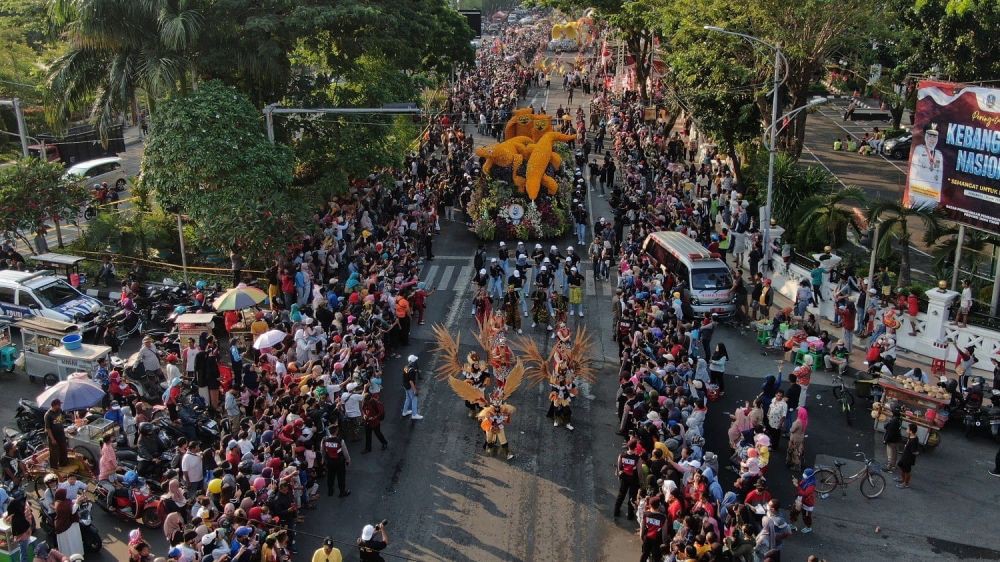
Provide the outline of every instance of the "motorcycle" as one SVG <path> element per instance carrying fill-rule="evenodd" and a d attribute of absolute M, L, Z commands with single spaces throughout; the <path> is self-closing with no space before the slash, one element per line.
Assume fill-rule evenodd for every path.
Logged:
<path fill-rule="evenodd" d="M 28 432 L 20 432 L 11 428 L 4 427 L 4 447 L 10 442 L 14 446 L 17 454 L 17 458 L 22 459 L 27 457 L 47 447 L 46 436 L 43 428 L 36 429 Z"/>
<path fill-rule="evenodd" d="M 158 529 L 163 523 L 160 507 L 160 499 L 151 488 L 149 482 L 144 478 L 139 476 L 133 471 L 128 471 L 124 476 L 116 474 L 109 480 L 96 482 L 95 493 L 99 506 L 107 512 L 127 520 L 138 522 L 150 529 Z"/>
<path fill-rule="evenodd" d="M 180 404 L 178 410 L 179 424 L 171 420 L 165 415 L 153 418 L 152 422 L 157 425 L 160 430 L 165 432 L 171 443 L 182 437 L 190 441 L 197 441 L 206 446 L 211 446 L 219 442 L 220 430 L 218 423 L 199 407 L 191 404 Z"/>
<path fill-rule="evenodd" d="M 41 429 L 44 425 L 44 417 L 46 410 L 38 406 L 33 401 L 22 398 L 19 399 L 15 417 L 17 427 L 23 433 L 28 433 L 34 430 Z"/>
<path fill-rule="evenodd" d="M 968 407 L 965 410 L 962 417 L 963 425 L 966 431 L 966 437 L 971 438 L 974 433 L 979 432 L 991 437 L 996 441 L 1000 442 L 1000 398 L 1000 390 L 994 389 L 989 398 L 992 406 L 987 406 L 983 404 L 976 408 Z"/>
<path fill-rule="evenodd" d="M 77 509 L 77 513 L 85 554 L 90 555 L 100 552 L 103 547 L 103 538 L 93 521 L 92 512 L 93 501 L 83 498 Z M 46 537 L 49 544 L 58 544 L 52 515 L 45 513 L 43 509 L 39 508 L 41 515 L 39 522 L 40 528 Z"/>

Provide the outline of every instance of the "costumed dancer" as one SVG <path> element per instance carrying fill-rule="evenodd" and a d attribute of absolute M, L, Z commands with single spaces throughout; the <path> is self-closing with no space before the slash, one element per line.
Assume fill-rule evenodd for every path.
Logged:
<path fill-rule="evenodd" d="M 464 380 L 483 393 L 490 382 L 490 377 L 486 367 L 486 363 L 480 358 L 479 354 L 473 351 L 468 354 L 463 374 Z M 466 400 L 465 404 L 469 411 L 468 414 L 470 418 L 475 416 L 483 407 L 482 402 Z"/>
<path fill-rule="evenodd" d="M 466 401 L 481 402 L 487 404 L 476 417 L 480 420 L 480 428 L 485 432 L 483 448 L 487 454 L 492 454 L 498 450 L 509 460 L 513 458 L 511 454 L 505 432 L 505 428 L 511 421 L 515 408 L 505 402 L 520 385 L 523 380 L 525 368 L 519 360 L 509 372 L 502 388 L 495 388 L 487 397 L 482 390 L 476 388 L 466 381 L 451 377 L 448 381 L 453 390 Z"/>
<path fill-rule="evenodd" d="M 570 420 L 572 416 L 571 405 L 572 400 L 579 392 L 567 368 L 560 364 L 550 382 L 550 406 L 546 416 L 553 419 L 553 426 L 558 427 L 561 423 L 571 431 L 575 430 Z"/>

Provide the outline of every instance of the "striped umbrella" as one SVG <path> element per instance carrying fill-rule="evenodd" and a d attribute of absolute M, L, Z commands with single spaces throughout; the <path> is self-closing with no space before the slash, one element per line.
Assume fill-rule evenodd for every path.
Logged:
<path fill-rule="evenodd" d="M 225 292 L 214 301 L 213 306 L 217 311 L 240 310 L 252 307 L 267 301 L 267 294 L 262 290 L 252 287 L 236 287 Z"/>

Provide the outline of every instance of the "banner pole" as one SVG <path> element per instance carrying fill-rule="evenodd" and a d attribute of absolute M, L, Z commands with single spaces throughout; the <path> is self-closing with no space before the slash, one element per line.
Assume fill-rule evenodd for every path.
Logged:
<path fill-rule="evenodd" d="M 951 283 L 951 291 L 957 291 L 960 268 L 962 249 L 965 239 L 965 225 L 960 223 L 957 238 L 957 244 L 955 254 Z"/>

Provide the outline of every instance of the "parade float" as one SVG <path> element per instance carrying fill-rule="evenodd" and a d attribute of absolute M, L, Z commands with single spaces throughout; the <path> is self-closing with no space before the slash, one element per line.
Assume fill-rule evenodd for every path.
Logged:
<path fill-rule="evenodd" d="M 570 200 L 570 182 L 562 173 L 562 162 L 567 159 L 572 163 L 572 155 L 565 143 L 575 140 L 573 135 L 563 134 L 552 130 L 552 117 L 548 115 L 534 114 L 527 107 L 516 110 L 506 125 L 503 142 L 476 148 L 476 154 L 485 160 L 477 186 L 468 208 L 473 220 L 472 230 L 483 240 L 523 240 L 559 238 L 571 228 Z"/>

